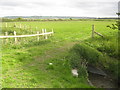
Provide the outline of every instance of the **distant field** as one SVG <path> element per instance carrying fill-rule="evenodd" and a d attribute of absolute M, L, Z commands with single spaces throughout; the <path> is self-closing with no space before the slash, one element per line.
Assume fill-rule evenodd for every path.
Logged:
<path fill-rule="evenodd" d="M 106 35 L 110 32 L 111 32 L 109 28 L 106 27 L 106 26 L 111 24 L 116 22 L 102 21 L 50 21 L 46 22 L 9 22 L 8 25 L 8 26 L 12 26 L 16 23 L 16 25 L 17 25 L 21 24 L 22 26 L 27 25 L 25 26 L 33 28 L 31 29 L 27 29 L 25 31 L 23 27 L 23 30 L 22 30 L 15 28 L 6 28 L 8 29 L 4 28 L 2 29 L 2 33 L 4 33 L 6 31 L 14 31 L 14 30 L 19 33 L 16 34 L 27 34 L 31 33 L 31 30 L 34 32 L 32 33 L 36 33 L 36 31 L 41 31 L 42 27 L 43 29 L 45 28 L 48 30 L 46 31 L 51 31 L 53 29 L 55 33 L 55 39 L 58 40 L 78 40 L 87 38 L 91 36 L 92 23 L 93 25 L 94 23 L 96 30 L 97 31 L 101 33 Z M 5 23 L 2 23 L 3 26 L 5 26 Z M 37 26 L 37 30 L 36 28 Z"/>
<path fill-rule="evenodd" d="M 33 87 L 40 88 L 54 88 L 58 87 L 63 88 L 69 88 L 82 87 L 80 88 L 87 87 L 91 87 L 87 82 L 86 78 L 76 78 L 72 76 L 71 71 L 71 67 L 67 59 L 65 58 L 68 54 L 70 48 L 76 43 L 80 43 L 85 40 L 87 40 L 91 38 L 92 25 L 94 24 L 95 26 L 95 30 L 100 33 L 104 35 L 106 37 L 115 35 L 118 32 L 110 29 L 105 26 L 115 23 L 115 21 L 110 21 L 112 22 L 106 21 L 47 21 L 45 22 L 7 22 L 8 26 L 12 26 L 16 23 L 16 25 L 22 24 L 21 25 L 31 26 L 31 29 L 22 29 L 16 28 L 10 27 L 12 28 L 6 28 L 4 27 L 6 22 L 2 23 L 2 34 L 0 35 L 4 35 L 4 32 L 11 32 L 15 30 L 16 30 L 17 34 L 21 35 L 24 34 L 31 34 L 36 33 L 36 31 L 41 31 L 42 28 L 46 28 L 49 31 L 54 30 L 54 36 L 53 36 L 46 40 L 42 40 L 38 42 L 36 41 L 36 37 L 30 38 L 25 38 L 25 40 L 30 39 L 33 41 L 29 42 L 22 42 L 21 38 L 21 44 L 15 45 L 14 42 L 11 45 L 10 43 L 2 45 L 2 84 L 4 88 L 18 88 L 22 87 L 23 88 L 30 87 L 35 88 Z M 53 66 L 50 66 L 49 63 L 53 62 Z M 101 37 L 96 35 L 95 37 L 97 38 Z M 31 30 L 34 31 L 31 33 Z"/>

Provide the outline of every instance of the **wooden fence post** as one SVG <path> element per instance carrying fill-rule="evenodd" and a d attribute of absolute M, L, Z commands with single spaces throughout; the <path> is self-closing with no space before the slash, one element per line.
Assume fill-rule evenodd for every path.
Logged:
<path fill-rule="evenodd" d="M 54 32 L 52 28 L 52 36 Z"/>
<path fill-rule="evenodd" d="M 41 40 L 40 39 L 39 35 L 37 37 L 37 41 Z M 39 30 L 38 32 L 37 30 L 37 34 L 39 34 Z"/>
<path fill-rule="evenodd" d="M 15 43 L 17 43 L 17 38 L 15 37 Z M 16 35 L 16 31 L 14 31 L 14 36 L 17 36 Z"/>
<path fill-rule="evenodd" d="M 50 35 L 51 37 L 53 35 L 53 28 L 51 32 L 52 32 Z"/>
<path fill-rule="evenodd" d="M 94 25 L 92 25 L 92 38 L 94 38 Z"/>
<path fill-rule="evenodd" d="M 43 38 L 45 38 L 44 35 L 44 29 L 42 29 Z"/>
<path fill-rule="evenodd" d="M 45 39 L 48 39 L 47 34 L 45 35 Z M 44 29 L 45 34 L 46 33 L 46 29 Z"/>
<path fill-rule="evenodd" d="M 44 33 L 44 29 L 42 29 L 42 33 Z"/>
<path fill-rule="evenodd" d="M 5 32 L 5 36 L 8 36 L 8 32 Z M 6 44 L 8 42 L 8 38 L 6 38 Z"/>

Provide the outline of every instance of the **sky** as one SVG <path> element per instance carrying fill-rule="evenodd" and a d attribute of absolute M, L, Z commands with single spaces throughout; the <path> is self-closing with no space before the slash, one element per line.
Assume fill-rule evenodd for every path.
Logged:
<path fill-rule="evenodd" d="M 83 17 L 81 16 L 94 17 L 117 17 L 116 13 L 118 12 L 118 4 L 119 0 L 0 0 L 0 17 L 7 16 L 78 16 Z"/>

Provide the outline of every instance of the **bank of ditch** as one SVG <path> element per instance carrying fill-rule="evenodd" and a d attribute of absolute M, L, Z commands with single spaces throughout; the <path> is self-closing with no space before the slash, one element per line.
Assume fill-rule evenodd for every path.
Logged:
<path fill-rule="evenodd" d="M 72 47 L 70 51 L 69 56 L 68 55 L 71 65 L 72 69 L 77 69 L 79 74 L 78 77 L 81 78 L 86 78 L 91 81 L 92 84 L 97 87 L 102 88 L 114 88 L 118 87 L 119 80 L 118 78 L 120 77 L 119 67 L 120 63 L 118 59 L 118 45 L 116 36 L 114 36 L 115 34 L 112 36 L 104 38 L 98 37 L 97 37 L 93 39 L 91 38 L 81 42 L 82 43 L 77 44 Z M 96 67 L 97 68 L 103 71 L 106 75 L 102 75 L 98 72 L 100 71 L 95 71 Z M 88 71 L 88 66 L 92 66 L 94 67 L 93 69 L 95 73 L 90 73 L 93 71 Z"/>

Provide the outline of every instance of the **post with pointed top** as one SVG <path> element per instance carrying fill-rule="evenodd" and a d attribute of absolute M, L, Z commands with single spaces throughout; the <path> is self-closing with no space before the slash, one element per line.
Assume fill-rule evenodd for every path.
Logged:
<path fill-rule="evenodd" d="M 15 43 L 17 43 L 17 38 L 15 37 Z M 17 36 L 16 35 L 16 31 L 14 31 L 14 36 Z"/>
<path fill-rule="evenodd" d="M 94 38 L 94 23 L 92 26 L 92 38 Z"/>
<path fill-rule="evenodd" d="M 41 40 L 40 39 L 39 35 L 37 35 L 37 41 Z M 39 31 L 37 31 L 37 34 L 39 34 Z"/>

